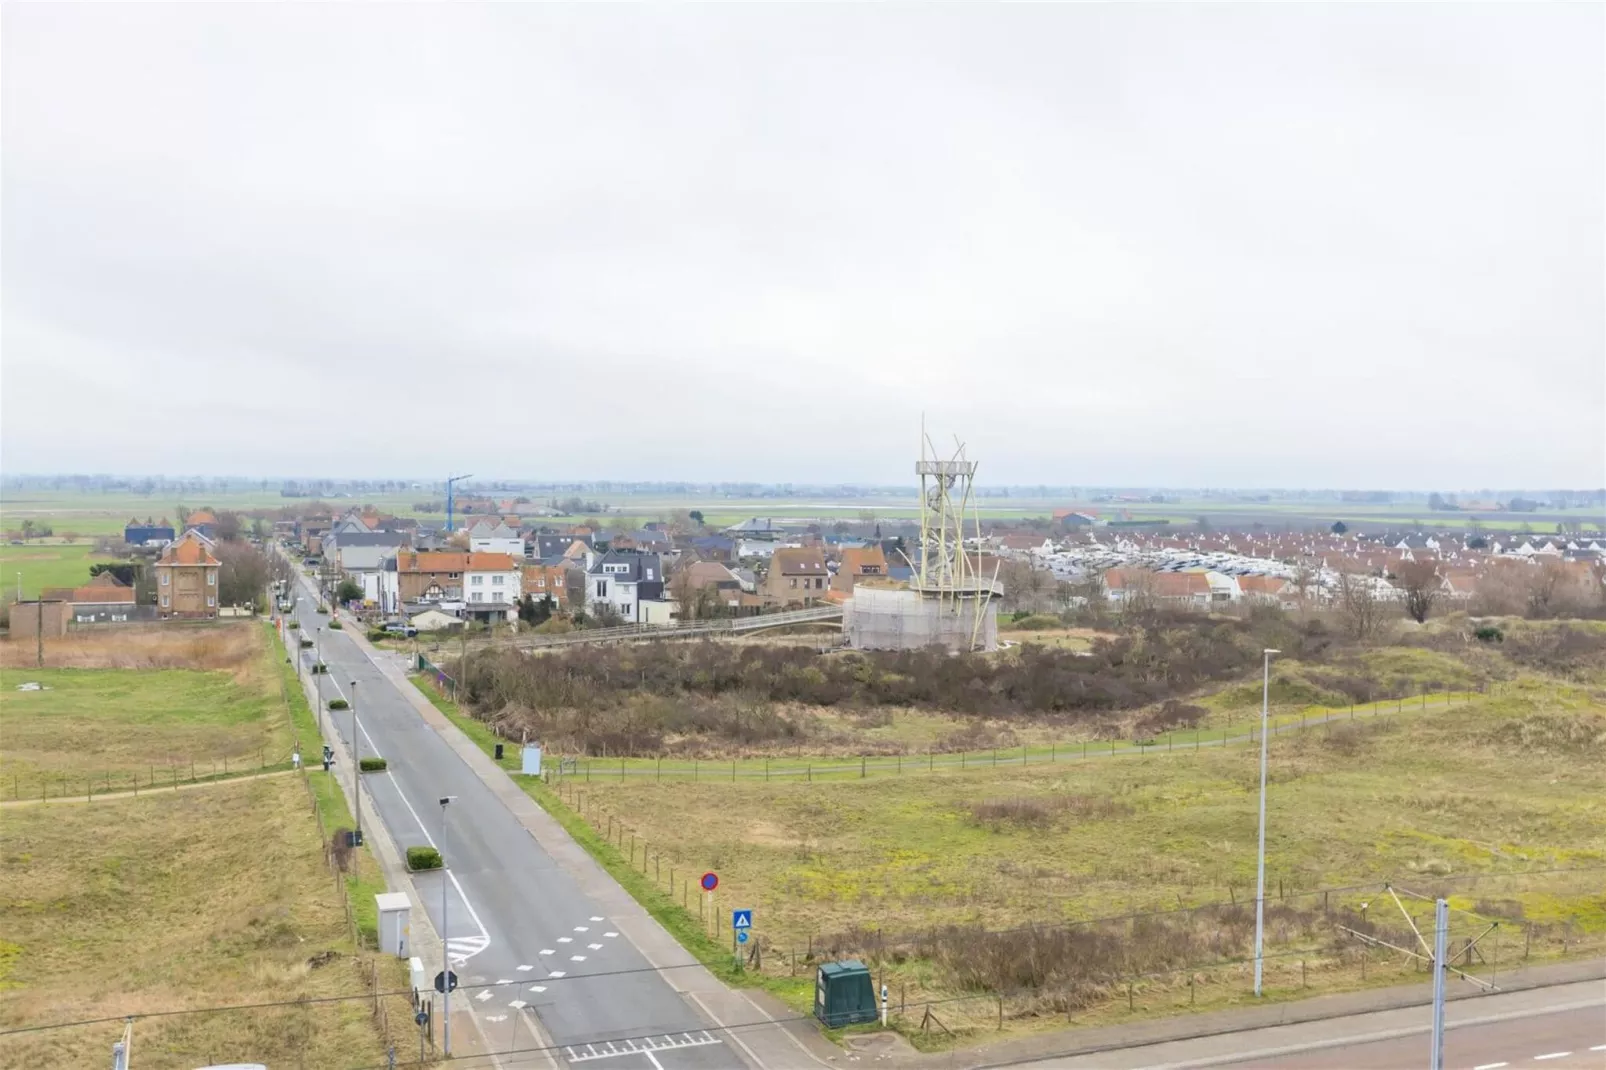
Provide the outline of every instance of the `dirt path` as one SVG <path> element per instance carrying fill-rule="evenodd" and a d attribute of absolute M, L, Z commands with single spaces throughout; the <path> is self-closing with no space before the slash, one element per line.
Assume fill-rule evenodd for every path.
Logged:
<path fill-rule="evenodd" d="M 165 794 L 171 795 L 176 791 L 187 791 L 246 781 L 290 775 L 294 770 L 285 770 L 191 782 L 179 782 L 175 785 L 148 787 L 140 791 L 121 790 L 96 794 L 88 794 L 7 800 L 0 802 L 0 808 L 62 804 L 82 804 L 96 801 Z"/>

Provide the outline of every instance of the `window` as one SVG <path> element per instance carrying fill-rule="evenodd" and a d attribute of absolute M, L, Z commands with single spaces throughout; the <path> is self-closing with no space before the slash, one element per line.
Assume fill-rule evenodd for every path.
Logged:
<path fill-rule="evenodd" d="M 209 586 L 216 586 L 217 574 L 215 571 L 208 571 L 207 576 L 207 582 Z"/>
<path fill-rule="evenodd" d="M 472 586 L 479 586 L 483 585 L 484 576 L 479 575 L 473 575 L 470 581 Z"/>
<path fill-rule="evenodd" d="M 601 598 L 606 597 L 607 591 L 607 584 L 605 580 L 599 580 L 596 585 L 596 597 Z"/>
<path fill-rule="evenodd" d="M 471 601 L 480 602 L 484 600 L 483 592 L 472 592 Z"/>
<path fill-rule="evenodd" d="M 161 604 L 165 609 L 169 604 L 169 600 L 168 596 L 164 594 L 161 599 Z"/>
<path fill-rule="evenodd" d="M 795 589 L 797 586 L 797 580 L 794 576 L 793 578 L 789 579 L 789 587 Z"/>
<path fill-rule="evenodd" d="M 215 606 L 215 598 L 210 596 L 207 599 L 207 606 L 210 608 Z"/>
<path fill-rule="evenodd" d="M 161 574 L 160 581 L 161 585 L 166 586 L 169 582 L 169 573 L 165 571 Z"/>
<path fill-rule="evenodd" d="M 502 575 L 494 575 L 492 578 L 492 585 L 496 586 L 500 586 L 504 584 L 505 577 Z"/>

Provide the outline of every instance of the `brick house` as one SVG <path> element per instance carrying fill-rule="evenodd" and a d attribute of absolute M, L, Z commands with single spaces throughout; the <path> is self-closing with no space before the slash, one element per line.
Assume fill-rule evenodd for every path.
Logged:
<path fill-rule="evenodd" d="M 567 579 L 570 566 L 553 564 L 524 564 L 522 568 L 521 592 L 537 603 L 550 596 L 554 609 L 561 609 L 566 607 Z"/>
<path fill-rule="evenodd" d="M 845 594 L 851 594 L 856 580 L 873 578 L 880 579 L 889 576 L 888 562 L 880 543 L 865 547 L 842 550 L 840 564 L 830 584 L 832 589 Z"/>
<path fill-rule="evenodd" d="M 73 623 L 111 622 L 125 622 L 134 619 L 136 598 L 134 589 L 116 578 L 113 574 L 107 572 L 94 577 L 86 584 L 77 588 L 47 589 L 40 595 L 47 600 L 58 600 L 69 604 Z"/>
<path fill-rule="evenodd" d="M 825 600 L 831 577 L 826 565 L 823 549 L 815 547 L 777 549 L 774 553 L 760 592 L 767 605 L 805 604 Z"/>
<path fill-rule="evenodd" d="M 189 529 L 166 548 L 153 567 L 157 597 L 157 613 L 160 618 L 214 618 L 218 616 L 218 588 L 220 561 L 212 554 L 212 541 L 195 529 Z"/>
<path fill-rule="evenodd" d="M 420 551 L 403 549 L 396 555 L 399 593 L 403 602 L 467 601 L 465 590 L 477 576 L 481 602 L 498 601 L 487 596 L 493 591 L 492 578 L 503 577 L 502 582 L 494 585 L 495 593 L 505 596 L 501 601 L 516 602 L 518 598 L 519 574 L 511 555 L 504 553 L 474 553 L 459 551 Z"/>

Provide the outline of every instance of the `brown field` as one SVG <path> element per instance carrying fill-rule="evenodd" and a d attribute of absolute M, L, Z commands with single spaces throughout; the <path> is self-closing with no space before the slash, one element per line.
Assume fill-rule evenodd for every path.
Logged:
<path fill-rule="evenodd" d="M 132 625 L 125 627 L 73 631 L 61 638 L 47 638 L 44 647 L 44 665 L 49 668 L 98 669 L 186 669 L 238 671 L 258 659 L 265 648 L 265 638 L 259 621 L 220 623 L 183 623 Z M 35 666 L 36 641 L 8 638 L 0 641 L 0 668 L 29 668 Z"/>

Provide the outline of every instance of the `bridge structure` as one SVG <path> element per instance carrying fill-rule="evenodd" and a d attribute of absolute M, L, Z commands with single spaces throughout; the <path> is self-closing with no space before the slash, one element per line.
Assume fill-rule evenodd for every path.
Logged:
<path fill-rule="evenodd" d="M 798 625 L 840 623 L 845 615 L 842 605 L 822 605 L 803 609 L 746 617 L 682 621 L 665 624 L 630 624 L 607 628 L 583 629 L 565 633 L 545 635 L 521 635 L 511 639 L 495 641 L 497 646 L 511 646 L 526 650 L 599 643 L 650 642 L 709 637 L 738 636 Z"/>

